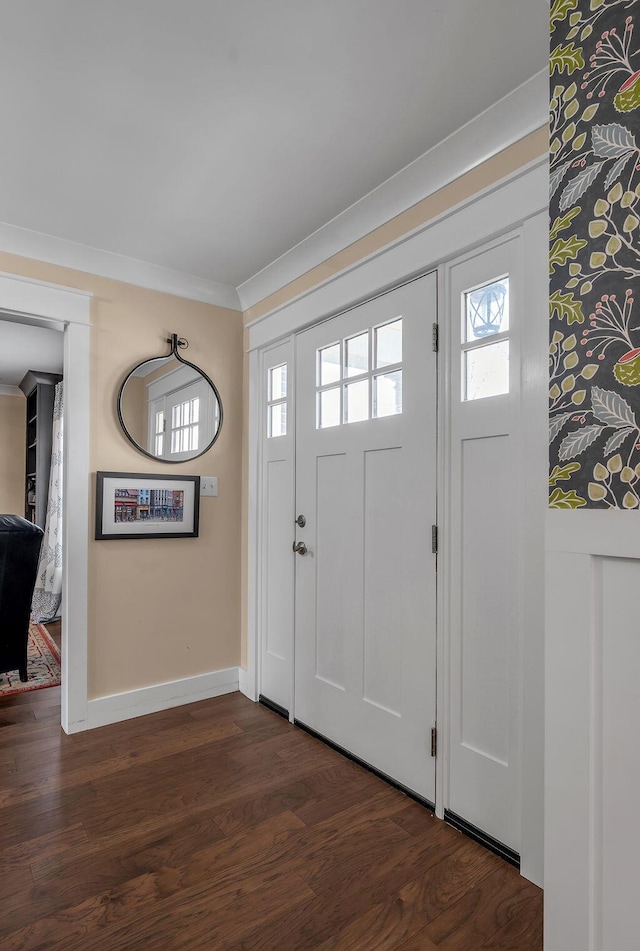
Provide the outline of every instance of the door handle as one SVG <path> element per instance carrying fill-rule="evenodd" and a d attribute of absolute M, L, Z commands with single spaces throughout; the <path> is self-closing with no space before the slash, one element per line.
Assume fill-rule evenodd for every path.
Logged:
<path fill-rule="evenodd" d="M 296 543 L 294 541 L 293 547 L 293 551 L 298 554 L 303 555 L 307 554 L 308 549 L 304 542 L 301 541 Z"/>

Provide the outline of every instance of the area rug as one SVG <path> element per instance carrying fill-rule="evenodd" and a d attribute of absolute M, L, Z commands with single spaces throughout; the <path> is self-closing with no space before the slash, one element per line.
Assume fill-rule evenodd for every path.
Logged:
<path fill-rule="evenodd" d="M 17 670 L 0 674 L 0 699 L 9 695 L 60 685 L 61 681 L 60 662 L 60 655 L 53 640 L 44 626 L 31 621 L 29 632 L 27 670 L 28 682 L 21 682 Z"/>

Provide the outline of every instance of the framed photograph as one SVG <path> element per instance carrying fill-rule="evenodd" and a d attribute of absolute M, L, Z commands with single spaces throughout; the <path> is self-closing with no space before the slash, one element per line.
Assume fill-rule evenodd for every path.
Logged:
<path fill-rule="evenodd" d="M 200 476 L 170 476 L 162 474 L 106 472 L 97 472 L 95 539 L 102 540 L 133 538 L 181 538 L 198 536 L 200 481 Z"/>

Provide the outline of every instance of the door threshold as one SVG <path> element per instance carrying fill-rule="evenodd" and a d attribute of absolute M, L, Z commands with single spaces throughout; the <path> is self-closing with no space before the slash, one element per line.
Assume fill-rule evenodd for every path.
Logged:
<path fill-rule="evenodd" d="M 260 694 L 258 698 L 259 703 L 260 703 L 272 711 L 276 713 L 288 721 L 289 719 L 289 711 L 283 707 L 262 694 Z"/>
<path fill-rule="evenodd" d="M 435 813 L 435 807 L 433 803 L 421 796 L 383 772 L 372 766 L 346 749 L 340 746 L 297 719 L 293 719 L 294 725 L 321 742 L 382 780 L 429 810 Z"/>
<path fill-rule="evenodd" d="M 497 855 L 511 865 L 520 870 L 521 859 L 519 854 L 512 849 L 473 825 L 449 810 L 444 809 L 444 820 L 445 822 Z"/>

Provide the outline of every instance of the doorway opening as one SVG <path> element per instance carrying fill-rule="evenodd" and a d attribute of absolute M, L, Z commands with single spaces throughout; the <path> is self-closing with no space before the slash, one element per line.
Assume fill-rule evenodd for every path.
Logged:
<path fill-rule="evenodd" d="M 65 385 L 64 444 L 62 455 L 63 484 L 62 531 L 64 542 L 62 554 L 62 620 L 59 633 L 54 629 L 54 641 L 58 635 L 62 654 L 61 667 L 60 720 L 63 728 L 68 734 L 86 728 L 88 704 L 87 689 L 87 594 L 88 590 L 90 379 L 89 343 L 90 339 L 90 293 L 7 274 L 0 274 L 0 334 L 13 324 L 28 328 L 40 328 L 56 334 L 63 342 L 63 360 L 62 373 Z M 26 495 L 21 498 L 21 505 L 29 504 L 29 491 L 25 483 Z"/>
<path fill-rule="evenodd" d="M 60 667 L 63 547 L 62 519 L 63 459 L 63 384 L 64 340 L 62 330 L 35 326 L 3 318 L 0 323 L 0 437 L 3 447 L 2 463 L 0 467 L 0 510 L 3 514 L 2 532 L 3 572 L 2 602 L 3 628 L 0 685 L 0 701 L 26 692 L 60 685 Z"/>

